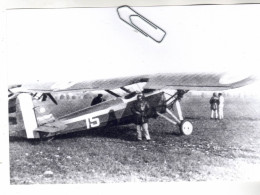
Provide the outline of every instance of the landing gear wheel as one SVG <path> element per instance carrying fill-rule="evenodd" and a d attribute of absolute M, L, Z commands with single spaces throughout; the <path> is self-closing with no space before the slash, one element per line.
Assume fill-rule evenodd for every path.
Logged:
<path fill-rule="evenodd" d="M 193 130 L 193 126 L 192 123 L 186 120 L 183 120 L 180 125 L 180 128 L 181 134 L 186 135 L 190 135 L 191 134 Z"/>

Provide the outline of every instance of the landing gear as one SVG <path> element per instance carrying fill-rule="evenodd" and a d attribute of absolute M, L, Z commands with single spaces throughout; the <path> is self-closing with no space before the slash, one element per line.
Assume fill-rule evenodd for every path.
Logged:
<path fill-rule="evenodd" d="M 45 140 L 48 136 L 49 133 L 45 132 L 43 132 L 39 131 L 38 134 L 39 132 L 39 137 L 41 141 Z"/>
<path fill-rule="evenodd" d="M 184 94 L 188 92 L 188 91 L 181 90 L 177 90 L 177 92 L 167 100 L 166 101 L 166 106 L 167 104 L 166 112 L 173 118 L 170 118 L 166 116 L 161 113 L 157 112 L 157 114 L 173 124 L 179 126 L 180 132 L 183 135 L 191 135 L 192 131 L 193 131 L 193 127 L 192 123 L 187 120 L 184 120 L 182 113 L 180 102 L 180 101 Z M 175 104 L 178 117 L 174 115 L 174 113 L 168 108 L 173 108 L 173 104 L 174 106 Z"/>
<path fill-rule="evenodd" d="M 192 131 L 193 131 L 193 127 L 192 123 L 186 120 L 183 120 L 180 125 L 180 130 L 181 134 L 186 135 L 191 135 Z"/>
<path fill-rule="evenodd" d="M 54 135 L 52 136 L 50 136 L 50 133 L 38 131 L 40 132 L 38 132 L 39 134 L 40 141 L 50 141 L 54 139 Z"/>

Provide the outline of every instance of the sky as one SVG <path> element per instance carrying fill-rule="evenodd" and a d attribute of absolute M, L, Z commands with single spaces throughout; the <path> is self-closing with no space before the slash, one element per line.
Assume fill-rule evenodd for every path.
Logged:
<path fill-rule="evenodd" d="M 230 72 L 236 74 L 249 74 L 258 72 L 258 67 L 260 60 L 260 30 L 258 18 L 260 18 L 259 5 L 220 5 L 216 6 L 176 6 L 154 7 L 139 7 L 133 8 L 138 12 L 166 31 L 166 37 L 160 44 L 138 32 L 120 20 L 115 8 L 82 8 L 60 9 L 33 9 L 7 10 L 7 52 L 8 84 L 28 82 L 37 80 L 44 81 L 92 80 L 103 78 L 110 78 L 133 75 L 172 72 Z"/>

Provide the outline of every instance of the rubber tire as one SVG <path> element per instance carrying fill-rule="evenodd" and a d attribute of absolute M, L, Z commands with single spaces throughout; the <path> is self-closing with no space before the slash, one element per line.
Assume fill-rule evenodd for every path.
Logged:
<path fill-rule="evenodd" d="M 182 135 L 191 135 L 193 130 L 193 126 L 191 122 L 187 120 L 183 120 L 180 125 L 180 131 Z"/>

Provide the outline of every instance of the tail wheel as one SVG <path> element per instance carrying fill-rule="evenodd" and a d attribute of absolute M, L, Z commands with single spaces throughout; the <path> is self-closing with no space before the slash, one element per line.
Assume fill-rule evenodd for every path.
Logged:
<path fill-rule="evenodd" d="M 186 135 L 191 135 L 192 131 L 193 131 L 193 127 L 192 123 L 186 120 L 183 120 L 180 125 L 180 128 L 181 134 Z"/>
<path fill-rule="evenodd" d="M 50 133 L 44 132 L 39 131 L 39 134 L 40 140 L 46 140 L 44 139 L 48 138 L 48 134 Z"/>

